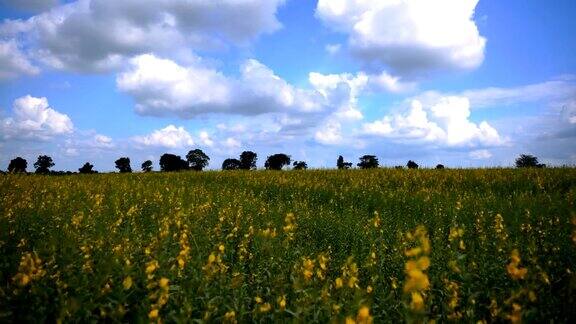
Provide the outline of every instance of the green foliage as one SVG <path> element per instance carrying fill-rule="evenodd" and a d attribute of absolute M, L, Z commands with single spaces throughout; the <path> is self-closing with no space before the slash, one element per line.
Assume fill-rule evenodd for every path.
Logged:
<path fill-rule="evenodd" d="M 343 322 L 346 318 L 360 322 L 448 321 L 463 322 L 501 322 L 519 319 L 529 322 L 571 322 L 576 316 L 575 301 L 576 277 L 576 169 L 412 170 L 374 169 L 370 170 L 286 172 L 202 172 L 85 175 L 81 177 L 44 177 L 7 174 L 0 181 L 0 322 L 139 322 L 160 319 L 166 322 L 292 322 Z"/>

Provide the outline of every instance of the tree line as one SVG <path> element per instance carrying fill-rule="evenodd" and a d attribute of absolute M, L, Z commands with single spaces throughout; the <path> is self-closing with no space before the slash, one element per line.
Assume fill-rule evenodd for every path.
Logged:
<path fill-rule="evenodd" d="M 185 170 L 202 171 L 209 165 L 210 157 L 200 149 L 195 149 L 188 152 L 184 159 L 178 155 L 166 153 L 161 156 L 159 161 L 160 171 L 165 172 L 183 171 Z M 243 151 L 238 158 L 227 158 L 222 162 L 221 170 L 255 170 L 258 156 L 254 151 Z M 267 156 L 264 166 L 266 170 L 280 170 L 291 165 L 293 170 L 305 170 L 309 167 L 305 161 L 293 161 L 289 155 L 282 153 Z M 50 156 L 40 155 L 34 164 L 35 174 L 72 174 L 77 172 L 54 171 L 50 170 L 55 164 Z M 531 167 L 542 168 L 547 165 L 538 162 L 538 158 L 532 155 L 522 154 L 515 160 L 516 167 L 521 168 Z M 21 157 L 16 157 L 9 162 L 8 173 L 27 173 L 28 162 Z M 362 155 L 356 165 L 360 169 L 371 169 L 380 167 L 378 159 L 375 155 Z M 115 161 L 115 167 L 121 173 L 132 173 L 130 157 L 121 157 Z M 336 161 L 336 167 L 341 170 L 352 169 L 353 162 L 348 162 L 340 155 Z M 77 173 L 84 174 L 92 174 L 97 173 L 91 163 L 87 162 L 79 168 Z M 153 164 L 152 160 L 146 160 L 141 165 L 142 172 L 153 172 Z M 407 169 L 418 169 L 419 165 L 410 159 L 406 165 Z M 445 169 L 444 165 L 438 163 L 435 169 Z M 404 166 L 395 166 L 396 169 L 402 169 Z"/>

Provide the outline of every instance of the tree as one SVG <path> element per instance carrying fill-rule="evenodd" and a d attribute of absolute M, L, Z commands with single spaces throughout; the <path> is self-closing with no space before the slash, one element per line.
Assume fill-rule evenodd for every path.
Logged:
<path fill-rule="evenodd" d="M 277 154 L 275 154 L 268 157 L 265 163 L 265 168 L 269 170 L 281 170 L 284 166 L 289 165 L 290 165 L 291 161 L 290 155 L 289 157 L 288 155 L 281 153 Z"/>
<path fill-rule="evenodd" d="M 532 167 L 541 168 L 545 167 L 545 164 L 540 164 L 538 161 L 537 157 L 531 155 L 523 154 L 516 159 L 516 167 L 519 168 L 525 168 Z"/>
<path fill-rule="evenodd" d="M 189 153 L 185 156 L 188 162 L 191 169 L 197 171 L 202 171 L 209 163 L 210 158 L 201 150 L 200 149 L 196 149 L 188 152 Z"/>
<path fill-rule="evenodd" d="M 121 173 L 131 173 L 132 171 L 130 164 L 130 159 L 127 157 L 122 157 L 115 161 L 115 166 L 119 171 Z"/>
<path fill-rule="evenodd" d="M 345 162 L 343 157 L 340 155 L 337 160 L 337 168 L 340 169 L 347 169 L 351 168 L 352 164 L 351 162 Z"/>
<path fill-rule="evenodd" d="M 36 173 L 39 174 L 47 174 L 51 171 L 49 169 L 55 165 L 53 162 L 52 158 L 46 155 L 40 155 L 34 165 L 36 169 Z"/>
<path fill-rule="evenodd" d="M 378 159 L 376 156 L 372 155 L 365 155 L 361 157 L 360 156 L 360 161 L 357 165 L 359 168 L 364 169 L 378 168 L 379 164 Z"/>
<path fill-rule="evenodd" d="M 241 161 L 237 159 L 229 158 L 228 157 L 222 164 L 222 170 L 236 170 L 241 169 Z"/>
<path fill-rule="evenodd" d="M 436 169 L 444 169 L 445 168 L 443 164 L 437 164 Z"/>
<path fill-rule="evenodd" d="M 153 167 L 153 164 L 151 160 L 147 160 L 142 163 L 141 168 L 143 172 L 151 172 Z"/>
<path fill-rule="evenodd" d="M 188 169 L 188 162 L 177 155 L 171 154 L 166 153 L 161 156 L 159 164 L 160 164 L 161 171 L 169 172 L 174 171 L 179 171 Z"/>
<path fill-rule="evenodd" d="M 27 161 L 24 159 L 20 157 L 16 157 L 16 158 L 11 160 L 8 167 L 8 172 L 13 173 L 25 173 L 27 168 Z"/>
<path fill-rule="evenodd" d="M 88 162 L 86 162 L 82 167 L 78 169 L 79 173 L 82 174 L 89 174 L 98 173 L 92 169 L 94 166 Z"/>
<path fill-rule="evenodd" d="M 249 151 L 245 151 L 241 153 L 240 158 L 240 169 L 245 170 L 249 170 L 256 169 L 257 155 L 255 152 Z"/>
<path fill-rule="evenodd" d="M 410 169 L 418 169 L 418 164 L 411 160 L 409 160 L 407 164 L 407 167 Z"/>
<path fill-rule="evenodd" d="M 304 161 L 294 161 L 293 164 L 293 169 L 296 170 L 306 170 L 308 167 L 306 162 Z"/>

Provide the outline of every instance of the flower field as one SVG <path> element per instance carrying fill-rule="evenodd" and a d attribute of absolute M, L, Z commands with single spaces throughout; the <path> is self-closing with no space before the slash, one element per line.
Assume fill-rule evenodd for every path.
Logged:
<path fill-rule="evenodd" d="M 215 322 L 423 322 L 574 322 L 576 312 L 576 169 L 414 170 L 353 170 L 200 172 L 55 176 L 0 175 L 0 322 L 87 322 L 92 321 Z"/>

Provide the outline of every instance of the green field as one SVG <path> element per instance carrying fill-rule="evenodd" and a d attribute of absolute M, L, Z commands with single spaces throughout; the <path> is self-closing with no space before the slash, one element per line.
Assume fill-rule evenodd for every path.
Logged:
<path fill-rule="evenodd" d="M 239 322 L 282 321 L 313 322 L 397 322 L 401 321 L 570 322 L 576 320 L 576 169 L 553 169 L 421 170 L 279 171 L 250 171 L 80 175 L 72 176 L 0 175 L 0 322 L 89 321 Z"/>

